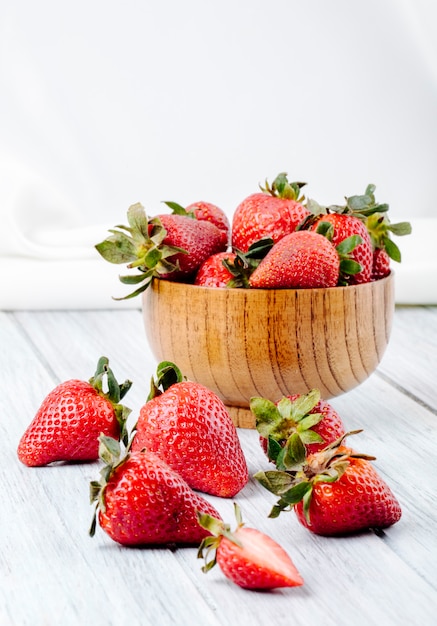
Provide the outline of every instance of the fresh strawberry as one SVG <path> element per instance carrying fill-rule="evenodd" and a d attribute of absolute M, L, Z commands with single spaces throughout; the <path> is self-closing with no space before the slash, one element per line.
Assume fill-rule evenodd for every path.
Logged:
<path fill-rule="evenodd" d="M 164 361 L 158 365 L 157 380 L 152 380 L 152 389 L 147 401 L 140 411 L 131 447 L 132 451 L 145 449 L 154 453 L 167 462 L 169 466 L 179 473 L 193 489 L 221 497 L 233 497 L 248 483 L 248 469 L 235 426 L 224 404 L 216 394 L 199 383 L 183 380 L 182 374 L 174 364 Z"/>
<path fill-rule="evenodd" d="M 236 254 L 232 252 L 219 252 L 207 258 L 200 267 L 195 277 L 194 284 L 200 286 L 220 288 L 225 288 L 233 278 L 232 274 L 223 262 L 225 260 L 234 261 L 236 257 Z"/>
<path fill-rule="evenodd" d="M 197 270 L 206 258 L 215 253 L 226 249 L 226 242 L 223 241 L 222 231 L 209 221 L 195 219 L 178 215 L 172 215 L 162 214 L 154 218 L 159 220 L 166 231 L 166 236 L 163 241 L 163 245 L 168 245 L 175 246 L 187 251 L 189 254 L 179 253 L 169 259 L 173 263 L 178 266 L 178 279 L 182 278 L 186 279 L 194 275 Z M 165 277 L 175 278 L 173 274 L 169 273 L 160 276 Z"/>
<path fill-rule="evenodd" d="M 251 245 L 246 253 L 237 250 L 234 252 L 222 252 L 211 256 L 200 266 L 194 282 L 197 285 L 210 286 L 208 287 L 249 288 L 249 278 L 255 269 L 271 248 L 273 244 L 272 239 L 264 239 Z"/>
<path fill-rule="evenodd" d="M 128 452 L 123 456 L 119 443 L 111 438 L 103 436 L 100 439 L 100 457 L 105 464 L 101 471 L 101 480 L 90 482 L 90 500 L 97 503 L 90 531 L 91 537 L 95 534 L 97 519 L 102 529 L 114 540 L 124 545 L 181 544 L 198 545 L 208 533 L 198 523 L 197 512 L 219 516 L 215 508 L 187 485 L 185 481 L 161 459 L 149 452 Z"/>
<path fill-rule="evenodd" d="M 371 281 L 378 280 L 390 274 L 391 269 L 390 262 L 390 258 L 388 254 L 384 248 L 378 248 L 373 251 Z"/>
<path fill-rule="evenodd" d="M 100 358 L 94 377 L 88 382 L 80 380 L 70 380 L 62 383 L 50 392 L 41 405 L 32 421 L 20 440 L 18 447 L 18 456 L 21 462 L 28 466 L 43 466 L 55 461 L 89 461 L 98 459 L 98 438 L 101 433 L 116 438 L 126 439 L 125 422 L 131 410 L 119 403 L 131 386 L 131 382 L 127 380 L 121 386 L 117 382 L 105 356 Z M 103 384 L 106 379 L 107 392 L 103 392 Z"/>
<path fill-rule="evenodd" d="M 248 589 L 262 589 L 266 590 L 275 588 L 301 586 L 304 582 L 298 571 L 286 551 L 269 536 L 254 528 L 247 527 L 243 524 L 239 507 L 235 503 L 234 507 L 237 520 L 237 527 L 232 533 L 230 526 L 207 514 L 199 513 L 198 517 L 200 525 L 211 534 L 202 541 L 198 551 L 198 558 L 205 558 L 205 564 L 202 570 L 206 573 L 217 563 L 225 576 L 241 587 Z M 212 551 L 212 558 L 207 560 Z"/>
<path fill-rule="evenodd" d="M 271 472 L 258 472 L 255 476 L 265 488 L 279 496 L 279 500 L 270 513 L 270 517 L 277 517 L 282 510 L 294 508 L 299 522 L 311 532 L 322 535 L 342 535 L 369 529 L 383 529 L 397 522 L 401 516 L 401 508 L 398 501 L 389 487 L 376 471 L 370 462 L 374 457 L 357 453 L 343 445 L 343 436 L 319 452 L 305 457 L 305 448 L 297 435 L 293 435 L 287 444 L 288 454 L 283 456 L 283 465 Z M 360 431 L 355 431 L 347 434 L 351 435 Z"/>
<path fill-rule="evenodd" d="M 270 460 L 275 462 L 283 453 L 286 442 L 296 432 L 305 446 L 307 454 L 318 452 L 328 444 L 336 440 L 346 432 L 342 419 L 329 403 L 321 399 L 319 390 L 314 389 L 305 394 L 294 394 L 283 398 L 275 403 L 265 398 L 253 397 L 250 402 L 250 408 L 256 419 L 256 428 L 260 436 L 260 444 Z"/>
<path fill-rule="evenodd" d="M 261 188 L 261 192 L 252 194 L 240 203 L 233 215 L 231 238 L 233 247 L 245 253 L 253 243 L 265 238 L 271 238 L 276 243 L 284 236 L 294 231 L 304 218 L 311 213 L 302 203 L 303 198 L 300 197 L 300 190 L 306 183 L 289 183 L 285 173 L 280 173 L 270 187 L 266 180 L 266 186 Z"/>
<path fill-rule="evenodd" d="M 334 287 L 338 284 L 340 273 L 340 258 L 338 252 L 329 240 L 321 234 L 308 231 L 296 231 L 285 236 L 274 245 L 249 278 L 250 286 L 256 288 L 301 288 Z"/>
<path fill-rule="evenodd" d="M 323 215 L 311 226 L 311 230 L 321 233 L 320 228 L 322 226 L 324 234 L 331 240 L 333 245 L 336 247 L 350 237 L 355 235 L 360 237 L 361 241 L 350 254 L 350 258 L 361 266 L 360 270 L 353 274 L 349 274 L 347 282 L 350 284 L 357 284 L 369 282 L 371 278 L 373 255 L 373 250 L 370 236 L 365 225 L 359 218 L 349 214 L 331 213 L 332 214 Z M 333 230 L 327 230 L 327 225 L 331 226 Z"/>
<path fill-rule="evenodd" d="M 165 204 L 172 209 L 173 213 L 187 216 L 191 216 L 200 221 L 209 221 L 219 228 L 222 233 L 222 237 L 224 246 L 227 247 L 229 242 L 230 230 L 230 225 L 229 220 L 225 212 L 217 206 L 211 203 L 203 201 L 194 202 L 184 208 L 182 205 L 174 202 L 166 201 Z"/>
<path fill-rule="evenodd" d="M 134 297 L 146 289 L 154 277 L 166 279 L 189 281 L 206 258 L 226 248 L 221 230 L 210 222 L 176 214 L 164 214 L 148 219 L 143 206 L 138 203 L 129 207 L 127 214 L 129 226 L 119 226 L 117 230 L 111 230 L 112 235 L 95 247 L 104 259 L 112 263 L 128 263 L 127 267 L 131 269 L 136 268 L 140 273 L 120 277 L 120 281 L 126 284 L 140 285 L 137 289 L 123 299 Z"/>
<path fill-rule="evenodd" d="M 325 221 L 332 224 L 333 228 L 330 235 L 335 246 L 344 237 L 357 233 L 363 240 L 362 245 L 357 247 L 352 256 L 362 266 L 362 270 L 345 281 L 351 284 L 356 284 L 380 278 L 388 274 L 390 270 L 390 259 L 401 262 L 401 254 L 398 247 L 391 238 L 392 234 L 399 236 L 411 234 L 411 225 L 408 221 L 392 224 L 388 217 L 389 204 L 383 203 L 377 203 L 375 199 L 375 185 L 369 183 L 364 194 L 347 197 L 345 205 L 341 206 L 335 205 L 324 207 L 312 200 L 308 200 L 308 207 L 313 211 L 313 215 L 307 219 L 307 225 L 312 224 L 312 229 L 318 229 L 318 223 Z M 370 237 L 371 247 L 363 229 L 357 225 L 356 219 L 362 221 Z M 378 253 L 380 249 L 385 251 L 385 255 Z M 345 217 L 354 218 L 352 222 Z M 374 266 L 376 271 L 372 276 Z M 342 217 L 332 217 L 336 215 Z"/>

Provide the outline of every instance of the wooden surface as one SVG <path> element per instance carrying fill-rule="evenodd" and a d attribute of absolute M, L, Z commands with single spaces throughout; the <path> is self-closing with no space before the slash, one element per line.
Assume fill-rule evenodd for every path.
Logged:
<path fill-rule="evenodd" d="M 312 388 L 318 388 L 325 399 L 349 391 L 368 378 L 378 365 L 385 351 L 389 338 L 394 308 L 394 274 L 381 280 L 354 286 L 323 289 L 215 289 L 156 279 L 143 295 L 143 308 L 145 315 L 145 330 L 153 353 L 158 360 L 171 360 L 179 364 L 187 376 L 214 390 L 228 406 L 237 407 L 233 414 L 239 426 L 247 426 L 247 416 L 239 408 L 249 408 L 250 398 L 257 396 L 275 398 L 294 393 L 305 393 Z"/>
<path fill-rule="evenodd" d="M 274 498 L 252 480 L 237 497 L 247 524 L 267 532 L 287 549 L 306 582 L 301 588 L 264 593 L 244 591 L 226 580 L 217 567 L 205 576 L 194 548 L 168 549 L 124 549 L 113 542 L 99 529 L 92 540 L 87 534 L 93 511 L 88 501 L 88 482 L 98 476 L 99 464 L 58 465 L 36 469 L 25 468 L 16 457 L 16 444 L 44 397 L 57 383 L 71 378 L 92 376 L 99 356 L 106 354 L 118 379 L 132 378 L 134 384 L 125 401 L 133 408 L 132 421 L 145 399 L 155 363 L 148 350 L 140 310 L 131 310 L 0 313 L 1 437 L 2 442 L 1 471 L 2 497 L 0 523 L 0 626 L 105 625 L 249 625 L 340 626 L 346 625 L 429 626 L 437 624 L 437 372 L 437 307 L 397 308 L 390 343 L 378 370 L 361 386 L 332 401 L 350 429 L 365 428 L 355 439 L 355 448 L 377 456 L 376 467 L 395 492 L 403 508 L 402 520 L 379 537 L 370 532 L 347 538 L 326 538 L 314 536 L 298 524 L 293 513 L 285 513 L 273 520 L 267 517 Z M 268 467 L 254 430 L 240 429 L 240 435 L 251 473 Z M 224 517 L 232 523 L 232 501 L 210 498 Z"/>

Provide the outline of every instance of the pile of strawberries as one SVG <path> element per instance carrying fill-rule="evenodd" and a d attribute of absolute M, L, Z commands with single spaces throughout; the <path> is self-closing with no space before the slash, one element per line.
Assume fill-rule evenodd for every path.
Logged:
<path fill-rule="evenodd" d="M 280 173 L 270 185 L 267 181 L 259 192 L 251 194 L 240 203 L 234 212 L 231 225 L 223 209 L 208 202 L 197 202 L 184 207 L 174 202 L 165 203 L 172 212 L 148 217 L 143 206 L 138 203 L 129 207 L 127 214 L 128 225 L 116 227 L 108 238 L 95 246 L 97 250 L 108 262 L 122 264 L 138 272 L 119 277 L 124 284 L 136 285 L 136 289 L 126 297 L 133 297 L 145 290 L 154 277 L 204 286 L 222 288 L 322 288 L 360 284 L 386 277 L 390 272 L 390 260 L 401 262 L 401 252 L 390 235 L 408 235 L 412 229 L 408 222 L 392 224 L 388 217 L 388 205 L 375 202 L 375 185 L 368 185 L 364 194 L 347 197 L 344 205 L 323 206 L 311 198 L 307 200 L 300 192 L 306 183 L 289 183 L 286 173 Z"/>
<path fill-rule="evenodd" d="M 69 380 L 59 385 L 46 397 L 18 444 L 18 459 L 31 468 L 57 462 L 100 460 L 100 477 L 90 483 L 90 501 L 96 506 L 89 534 L 94 535 L 98 524 L 115 541 L 124 545 L 198 545 L 198 557 L 206 559 L 203 571 L 207 572 L 217 563 L 227 577 L 243 588 L 260 589 L 301 586 L 304 581 L 287 552 L 273 539 L 256 529 L 244 526 L 239 506 L 234 502 L 237 526 L 233 532 L 203 493 L 225 498 L 234 498 L 249 482 L 248 468 L 235 426 L 224 404 L 212 391 L 200 384 L 186 380 L 174 363 L 160 362 L 146 400 L 131 431 L 127 433 L 126 420 L 131 411 L 121 402 L 131 386 L 131 381 L 118 384 L 106 357 L 98 360 L 96 373 L 89 381 Z M 393 493 L 371 465 L 372 457 L 358 453 L 345 444 L 347 433 L 339 414 L 313 389 L 306 394 L 284 397 L 276 402 L 263 398 L 252 398 L 251 403 L 261 446 L 274 469 L 256 472 L 254 479 L 279 498 L 269 516 L 276 517 L 285 509 L 294 510 L 299 522 L 312 532 L 324 535 L 342 535 L 366 529 L 384 529 L 399 520 L 402 511 Z"/>

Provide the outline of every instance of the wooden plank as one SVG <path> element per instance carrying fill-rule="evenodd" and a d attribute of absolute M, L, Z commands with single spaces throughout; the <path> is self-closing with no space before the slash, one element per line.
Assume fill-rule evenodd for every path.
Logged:
<path fill-rule="evenodd" d="M 389 344 L 378 370 L 383 375 L 425 404 L 437 413 L 437 307 L 427 306 L 429 307 L 397 307 L 395 313 L 393 327 Z"/>

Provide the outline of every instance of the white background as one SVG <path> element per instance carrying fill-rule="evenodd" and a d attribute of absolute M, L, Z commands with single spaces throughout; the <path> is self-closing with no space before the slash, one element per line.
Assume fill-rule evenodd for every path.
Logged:
<path fill-rule="evenodd" d="M 396 267 L 400 280 L 399 301 L 437 301 L 427 287 L 437 275 L 436 252 L 425 252 L 425 240 L 436 217 L 435 192 L 437 153 L 437 8 L 433 0 L 269 0 L 104 1 L 8 0 L 0 6 L 0 214 L 3 226 L 0 265 L 1 308 L 70 307 L 72 290 L 77 306 L 107 306 L 119 286 L 96 256 L 92 244 L 106 237 L 106 228 L 125 221 L 126 210 L 131 203 L 141 201 L 150 215 L 163 210 L 162 200 L 174 200 L 184 204 L 203 199 L 219 204 L 230 216 L 240 201 L 266 179 L 286 170 L 292 180 L 307 180 L 306 195 L 324 203 L 340 203 L 344 196 L 363 192 L 368 182 L 375 183 L 377 200 L 390 203 L 391 220 L 410 219 L 416 228 L 410 238 L 397 241 L 405 252 L 402 266 Z M 33 286 L 18 290 L 21 275 L 33 271 Z M 93 279 L 84 277 L 83 260 L 90 260 L 85 272 L 96 272 Z M 431 273 L 422 282 L 423 268 L 431 263 Z M 86 286 L 98 278 L 101 291 Z"/>

